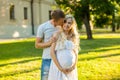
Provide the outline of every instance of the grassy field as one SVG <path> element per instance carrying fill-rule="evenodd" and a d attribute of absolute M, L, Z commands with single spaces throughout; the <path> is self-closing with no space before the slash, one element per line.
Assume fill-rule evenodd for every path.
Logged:
<path fill-rule="evenodd" d="M 120 80 L 120 33 L 106 33 L 102 34 L 101 33 L 97 34 L 93 34 L 94 38 L 93 40 L 88 40 L 84 39 L 87 37 L 83 34 L 80 38 L 81 38 L 81 43 L 80 48 L 81 46 L 81 51 L 79 52 L 78 67 L 78 74 L 79 80 Z M 40 71 L 39 71 L 41 63 L 41 58 L 42 50 L 35 49 L 34 44 L 35 39 L 33 38 L 28 38 L 30 39 L 12 40 L 8 41 L 0 42 L 0 80 L 39 80 L 40 78 Z"/>

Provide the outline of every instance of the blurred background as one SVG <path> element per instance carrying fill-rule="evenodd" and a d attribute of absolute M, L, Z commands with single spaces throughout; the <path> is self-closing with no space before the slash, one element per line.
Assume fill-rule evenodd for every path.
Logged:
<path fill-rule="evenodd" d="M 36 32 L 39 25 L 42 23 L 51 19 L 50 15 L 52 10 L 59 9 L 63 10 L 66 15 L 68 14 L 72 14 L 76 20 L 77 25 L 80 36 L 80 46 L 81 50 L 79 52 L 78 57 L 79 55 L 78 63 L 77 68 L 78 66 L 78 74 L 79 80 L 120 80 L 120 0 L 0 0 L 0 80 L 39 80 L 40 78 L 40 70 L 41 61 L 42 49 L 35 49 L 34 45 L 35 41 Z"/>

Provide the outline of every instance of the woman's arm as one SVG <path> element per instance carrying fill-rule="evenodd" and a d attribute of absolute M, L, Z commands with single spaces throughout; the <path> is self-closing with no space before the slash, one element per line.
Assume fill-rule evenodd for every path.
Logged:
<path fill-rule="evenodd" d="M 50 51 L 51 57 L 53 61 L 60 71 L 62 71 L 62 68 L 59 63 L 56 57 L 55 49 L 56 43 L 52 43 L 51 48 L 51 53 Z"/>
<path fill-rule="evenodd" d="M 73 50 L 76 57 L 76 58 L 75 62 L 73 66 L 74 68 L 77 64 L 78 59 L 78 55 L 75 49 Z"/>
<path fill-rule="evenodd" d="M 73 50 L 76 57 L 75 63 L 73 65 L 69 70 L 68 68 L 68 72 L 70 72 L 75 69 L 76 65 L 77 67 L 78 55 L 75 49 Z"/>

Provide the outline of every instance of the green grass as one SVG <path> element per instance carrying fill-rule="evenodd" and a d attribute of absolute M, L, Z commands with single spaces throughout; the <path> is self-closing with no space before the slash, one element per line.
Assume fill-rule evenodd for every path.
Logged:
<path fill-rule="evenodd" d="M 120 34 L 116 34 L 112 33 L 110 34 L 95 34 L 94 37 L 96 39 L 90 40 L 85 40 L 85 37 L 87 36 L 81 36 L 82 40 L 81 38 L 81 48 L 82 48 L 79 54 L 78 66 L 79 80 L 120 80 Z"/>
<path fill-rule="evenodd" d="M 94 34 L 94 39 L 92 40 L 88 40 L 84 39 L 87 37 L 85 35 L 81 35 L 81 43 L 80 48 L 81 46 L 81 51 L 79 52 L 78 67 L 78 74 L 79 80 L 120 80 L 120 34 L 118 33 L 103 33 L 105 34 L 99 33 L 101 34 Z M 0 80 L 39 80 L 40 78 L 40 73 L 39 68 L 41 64 L 41 56 L 42 50 L 35 49 L 34 44 L 35 39 L 33 38 L 28 38 L 30 39 L 17 40 L 2 42 L 0 42 Z"/>
<path fill-rule="evenodd" d="M 102 33 L 103 35 L 103 33 L 107 34 L 105 33 L 110 34 L 108 33 L 112 34 L 111 33 L 117 34 L 120 33 L 120 29 L 115 31 L 117 32 L 116 33 L 112 32 L 111 28 L 107 29 L 101 28 L 96 28 L 98 29 L 93 29 L 92 32 L 94 34 Z M 80 31 L 82 34 L 86 34 L 86 30 L 85 29 L 81 29 Z"/>
<path fill-rule="evenodd" d="M 34 39 L 22 39 L 24 40 L 19 40 L 11 41 L 0 43 L 0 80 L 39 80 L 40 76 L 39 78 L 40 73 L 39 68 L 41 64 L 41 56 L 42 50 L 39 50 L 35 49 L 34 44 Z"/>

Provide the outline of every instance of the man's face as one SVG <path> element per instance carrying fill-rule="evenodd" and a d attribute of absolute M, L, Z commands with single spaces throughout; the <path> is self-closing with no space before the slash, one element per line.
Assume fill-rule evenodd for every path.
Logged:
<path fill-rule="evenodd" d="M 56 25 L 58 25 L 62 26 L 64 23 L 64 18 L 60 18 L 57 22 L 56 20 Z"/>

